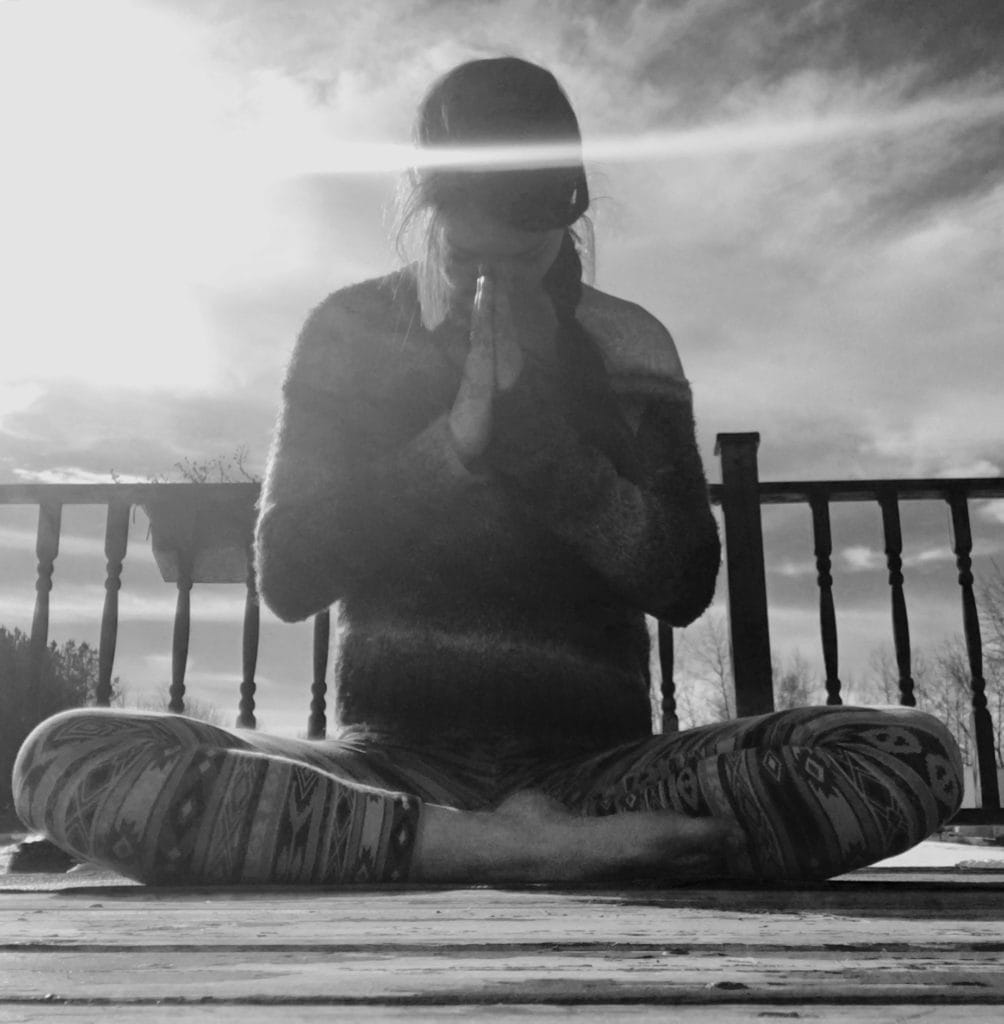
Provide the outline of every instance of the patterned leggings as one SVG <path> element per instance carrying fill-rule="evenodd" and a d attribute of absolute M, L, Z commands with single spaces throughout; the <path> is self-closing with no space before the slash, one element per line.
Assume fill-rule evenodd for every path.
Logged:
<path fill-rule="evenodd" d="M 147 883 L 256 883 L 335 884 L 407 880 L 422 805 L 432 803 L 467 810 L 489 809 L 517 790 L 540 790 L 586 816 L 670 809 L 691 816 L 717 815 L 736 819 L 748 838 L 747 850 L 729 869 L 736 880 L 804 880 L 828 878 L 906 850 L 939 828 L 961 805 L 962 767 L 958 747 L 944 726 L 926 713 L 904 708 L 809 707 L 711 725 L 668 736 L 648 737 L 605 751 L 452 735 L 421 746 L 357 729 L 337 739 L 315 742 L 228 731 L 180 716 L 89 709 L 60 714 L 39 725 L 20 750 L 14 773 L 15 805 L 24 822 L 73 854 Z"/>

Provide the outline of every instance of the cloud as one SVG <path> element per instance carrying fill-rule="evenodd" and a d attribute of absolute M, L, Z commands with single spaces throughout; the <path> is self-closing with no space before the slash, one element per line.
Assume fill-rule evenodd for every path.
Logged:
<path fill-rule="evenodd" d="M 274 372 L 247 389 L 198 394 L 165 391 L 148 394 L 63 381 L 52 382 L 46 392 L 27 407 L 0 419 L 4 454 L 0 462 L 16 480 L 51 472 L 58 466 L 71 467 L 74 473 L 110 483 L 112 470 L 126 477 L 141 478 L 173 474 L 176 461 L 187 458 L 197 461 L 230 453 L 242 445 L 249 446 L 249 469 L 261 472 L 279 399 L 279 371 L 285 357 L 285 346 L 276 349 Z"/>
<path fill-rule="evenodd" d="M 1004 524 L 1004 499 L 999 499 L 986 502 L 979 509 L 977 514 L 980 519 L 991 522 Z"/>
<path fill-rule="evenodd" d="M 38 470 L 19 468 L 14 469 L 14 475 L 19 482 L 46 484 L 99 484 L 112 482 L 108 473 L 102 473 L 71 466 L 55 466 Z M 146 477 L 122 475 L 116 474 L 116 481 L 122 483 L 140 483 L 148 481 Z"/>
<path fill-rule="evenodd" d="M 861 545 L 857 545 L 844 548 L 840 555 L 847 567 L 852 570 L 872 570 L 884 566 L 885 562 L 884 556 L 879 552 Z"/>
<path fill-rule="evenodd" d="M 768 567 L 768 571 L 773 571 L 784 577 L 795 578 L 806 576 L 816 577 L 818 570 L 814 559 L 796 560 L 786 557 Z"/>

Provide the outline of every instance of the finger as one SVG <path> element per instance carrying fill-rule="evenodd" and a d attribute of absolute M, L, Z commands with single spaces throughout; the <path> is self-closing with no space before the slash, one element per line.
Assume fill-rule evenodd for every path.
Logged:
<path fill-rule="evenodd" d="M 508 287 L 501 287 L 493 288 L 492 296 L 493 300 L 493 325 L 497 334 L 505 334 L 512 335 L 513 327 L 510 295 Z"/>
<path fill-rule="evenodd" d="M 492 323 L 494 344 L 493 349 L 493 362 L 496 382 L 499 380 L 500 371 L 505 360 L 506 348 L 512 333 L 511 310 L 507 287 L 499 287 L 494 295 Z"/>
<path fill-rule="evenodd" d="M 482 401 L 491 394 L 494 388 L 494 350 L 489 303 L 491 295 L 491 282 L 483 275 L 479 275 L 471 321 L 469 346 L 457 399 L 460 404 L 471 401 Z"/>
<path fill-rule="evenodd" d="M 490 311 L 494 293 L 494 281 L 490 274 L 488 267 L 484 264 L 479 264 L 477 274 L 474 306 L 476 312 Z"/>
<path fill-rule="evenodd" d="M 481 266 L 478 273 L 472 319 L 472 332 L 471 343 L 491 347 L 493 338 L 493 330 L 494 310 L 496 299 L 496 291 L 495 282 L 485 267 Z"/>
<path fill-rule="evenodd" d="M 491 318 L 492 302 L 492 286 L 490 278 L 480 267 L 471 319 L 470 342 L 462 377 L 450 416 L 450 426 L 458 453 L 465 462 L 477 457 L 485 450 L 490 433 L 493 396 L 495 385 L 494 348 Z"/>
<path fill-rule="evenodd" d="M 494 349 L 495 349 L 492 311 L 495 292 L 494 283 L 489 275 L 483 271 L 478 276 L 474 307 L 472 314 L 470 336 L 470 345 L 464 369 L 464 377 L 480 392 L 483 388 L 490 392 L 494 388 L 495 360 Z"/>
<path fill-rule="evenodd" d="M 522 349 L 517 338 L 512 313 L 510 296 L 507 288 L 500 287 L 495 295 L 494 324 L 494 362 L 495 384 L 502 391 L 508 391 L 520 376 L 524 362 Z"/>

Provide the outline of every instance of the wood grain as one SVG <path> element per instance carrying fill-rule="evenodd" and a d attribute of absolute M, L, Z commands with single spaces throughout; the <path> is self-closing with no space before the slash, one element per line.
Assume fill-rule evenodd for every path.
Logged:
<path fill-rule="evenodd" d="M 759 1024 L 781 1024 L 792 1019 L 824 1024 L 945 1024 L 944 1006 L 912 1004 L 887 1005 L 845 1004 L 835 1007 L 816 1005 L 801 1008 L 784 1003 L 750 1005 L 718 1004 L 708 1005 L 677 1005 L 668 1011 L 664 1004 L 569 1006 L 534 1004 L 514 1007 L 468 1004 L 445 1006 L 356 1006 L 340 1009 L 327 1005 L 281 1007 L 282 1024 L 329 1024 L 333 1021 L 356 1021 L 374 1024 L 385 1021 L 490 1021 L 494 1024 L 523 1024 L 530 1019 L 639 1024 L 730 1024 L 755 1021 Z M 218 1004 L 182 1005 L 59 1005 L 50 1002 L 0 1005 L 0 1024 L 33 1024 L 40 1020 L 65 1022 L 69 1024 L 133 1024 L 139 1018 L 146 1024 L 274 1024 L 277 1016 L 276 1006 Z M 1000 1007 L 967 1006 L 964 1011 L 966 1024 L 1000 1024 Z"/>
<path fill-rule="evenodd" d="M 926 1019 L 928 1008 L 964 1005 L 967 1020 L 999 1019 L 1004 1005 L 1004 883 L 853 881 L 797 890 L 677 889 L 418 888 L 370 890 L 253 889 L 225 890 L 98 886 L 0 893 L 0 1021 L 31 1020 L 173 1020 L 319 1020 L 321 1012 L 348 1020 L 476 1018 L 514 1020 L 560 1012 L 588 1020 L 664 1020 L 670 1005 L 674 1021 L 801 1019 L 881 1021 Z"/>

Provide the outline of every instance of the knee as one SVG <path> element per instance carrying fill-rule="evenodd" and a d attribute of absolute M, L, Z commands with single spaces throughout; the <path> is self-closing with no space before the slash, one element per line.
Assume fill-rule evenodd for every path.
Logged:
<path fill-rule="evenodd" d="M 58 767 L 57 762 L 63 762 L 70 747 L 75 745 L 73 739 L 82 720 L 86 729 L 92 716 L 101 716 L 104 712 L 78 709 L 62 712 L 45 719 L 32 730 L 21 745 L 14 762 L 11 781 L 15 811 L 23 822 L 31 828 L 40 829 L 42 825 L 39 813 L 39 796 L 43 789 L 53 790 L 55 779 L 47 787 L 42 784 L 50 773 L 49 769 Z"/>
<path fill-rule="evenodd" d="M 897 710 L 903 713 L 903 717 L 910 726 L 920 734 L 924 734 L 935 746 L 940 747 L 949 758 L 956 762 L 960 773 L 962 769 L 962 757 L 959 745 L 955 737 L 945 723 L 934 715 L 915 708 L 902 708 Z"/>
<path fill-rule="evenodd" d="M 958 742 L 946 724 L 934 715 L 915 709 L 902 709 L 911 713 L 908 717 L 912 727 L 921 738 L 925 747 L 929 783 L 940 803 L 949 808 L 944 820 L 954 814 L 961 806 L 964 794 L 965 778 L 963 759 Z"/>
<path fill-rule="evenodd" d="M 61 712 L 39 723 L 25 740 L 16 757 L 12 774 L 12 786 L 15 810 L 24 823 L 34 829 L 45 831 L 45 809 L 60 792 L 60 782 L 73 766 L 87 759 L 115 759 L 116 753 L 139 742 L 165 746 L 194 745 L 198 738 L 186 726 L 186 719 L 152 713 L 132 713 L 111 709 L 86 708 Z"/>
<path fill-rule="evenodd" d="M 963 761 L 958 743 L 946 725 L 933 715 L 915 708 L 897 707 L 881 710 L 881 719 L 871 724 L 862 738 L 866 745 L 885 756 L 895 756 L 919 775 L 939 804 L 941 821 L 947 820 L 961 806 L 964 787 Z"/>
<path fill-rule="evenodd" d="M 958 776 L 962 776 L 962 756 L 957 740 L 944 722 L 932 714 L 913 707 L 895 707 L 882 710 L 884 720 L 874 732 L 875 737 L 894 753 L 898 746 L 913 752 L 919 747 L 926 752 L 940 756 L 950 761 Z"/>

